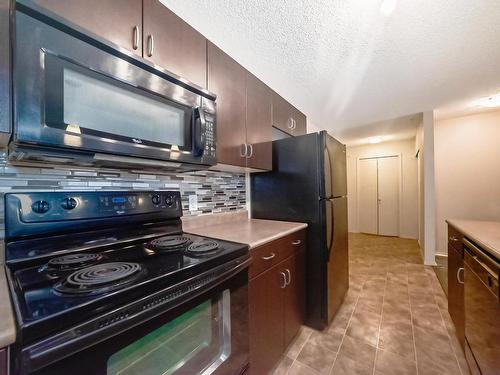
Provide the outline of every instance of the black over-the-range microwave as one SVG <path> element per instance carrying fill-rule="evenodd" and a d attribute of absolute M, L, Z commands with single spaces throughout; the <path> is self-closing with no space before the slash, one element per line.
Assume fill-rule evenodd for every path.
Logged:
<path fill-rule="evenodd" d="M 9 158 L 13 161 L 41 161 L 76 165 L 149 167 L 156 169 L 162 168 L 175 170 L 200 169 L 216 164 L 216 114 L 215 95 L 107 42 L 25 7 L 18 6 L 14 16 L 15 34 L 13 45 L 14 132 L 9 149 Z"/>

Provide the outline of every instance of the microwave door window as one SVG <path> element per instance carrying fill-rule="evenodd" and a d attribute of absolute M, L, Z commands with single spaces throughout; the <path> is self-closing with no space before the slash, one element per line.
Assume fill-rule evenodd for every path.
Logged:
<path fill-rule="evenodd" d="M 190 123 L 191 108 L 185 107 L 129 85 L 94 72 L 75 66 L 75 68 L 64 66 L 60 71 L 62 75 L 62 94 L 56 95 L 63 103 L 53 103 L 52 108 L 58 108 L 59 119 L 54 125 L 68 132 L 96 136 L 114 141 L 121 141 L 139 144 L 160 146 L 175 145 L 182 149 L 190 149 Z"/>

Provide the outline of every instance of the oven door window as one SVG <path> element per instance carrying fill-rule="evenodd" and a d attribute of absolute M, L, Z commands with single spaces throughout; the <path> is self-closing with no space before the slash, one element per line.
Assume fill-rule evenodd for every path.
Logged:
<path fill-rule="evenodd" d="M 231 352 L 230 323 L 230 292 L 226 289 L 217 300 L 208 300 L 183 314 L 132 343 L 110 356 L 107 363 L 107 374 L 111 375 L 128 374 L 161 374 L 165 375 L 178 373 L 193 374 L 210 374 L 228 358 Z"/>
<path fill-rule="evenodd" d="M 99 137 L 114 142 L 118 141 L 160 147 L 176 146 L 181 150 L 191 150 L 191 123 L 192 109 L 160 96 L 52 55 L 45 54 L 45 125 L 71 133 Z M 157 79 L 153 74 L 151 79 Z"/>

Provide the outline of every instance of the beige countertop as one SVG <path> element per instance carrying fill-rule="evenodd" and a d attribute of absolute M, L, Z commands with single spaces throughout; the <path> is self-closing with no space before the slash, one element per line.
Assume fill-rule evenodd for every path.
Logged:
<path fill-rule="evenodd" d="M 255 219 L 249 219 L 245 210 L 244 212 L 232 215 L 227 214 L 227 220 L 224 220 L 219 217 L 215 218 L 206 217 L 206 220 L 195 223 L 186 225 L 186 222 L 183 222 L 184 231 L 189 233 L 231 241 L 248 244 L 251 249 L 300 230 L 306 228 L 308 224 L 302 223 Z M 212 224 L 215 220 L 218 223 Z"/>
<path fill-rule="evenodd" d="M 500 222 L 464 220 L 447 220 L 447 222 L 467 237 L 499 260 L 500 260 Z"/>
<path fill-rule="evenodd" d="M 14 343 L 16 338 L 16 330 L 13 312 L 11 303 L 9 290 L 5 273 L 4 265 L 0 263 L 0 348 L 5 347 Z"/>

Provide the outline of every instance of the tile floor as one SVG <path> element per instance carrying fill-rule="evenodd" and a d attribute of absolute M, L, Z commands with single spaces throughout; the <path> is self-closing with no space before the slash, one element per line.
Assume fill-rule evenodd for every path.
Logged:
<path fill-rule="evenodd" d="M 417 241 L 411 240 L 372 236 L 359 234 L 350 234 L 350 288 L 343 304 L 329 327 L 322 332 L 303 327 L 274 372 L 274 375 L 322 374 L 337 375 L 393 375 L 465 375 L 469 373 L 447 309 L 447 299 L 432 268 L 423 265 Z"/>

